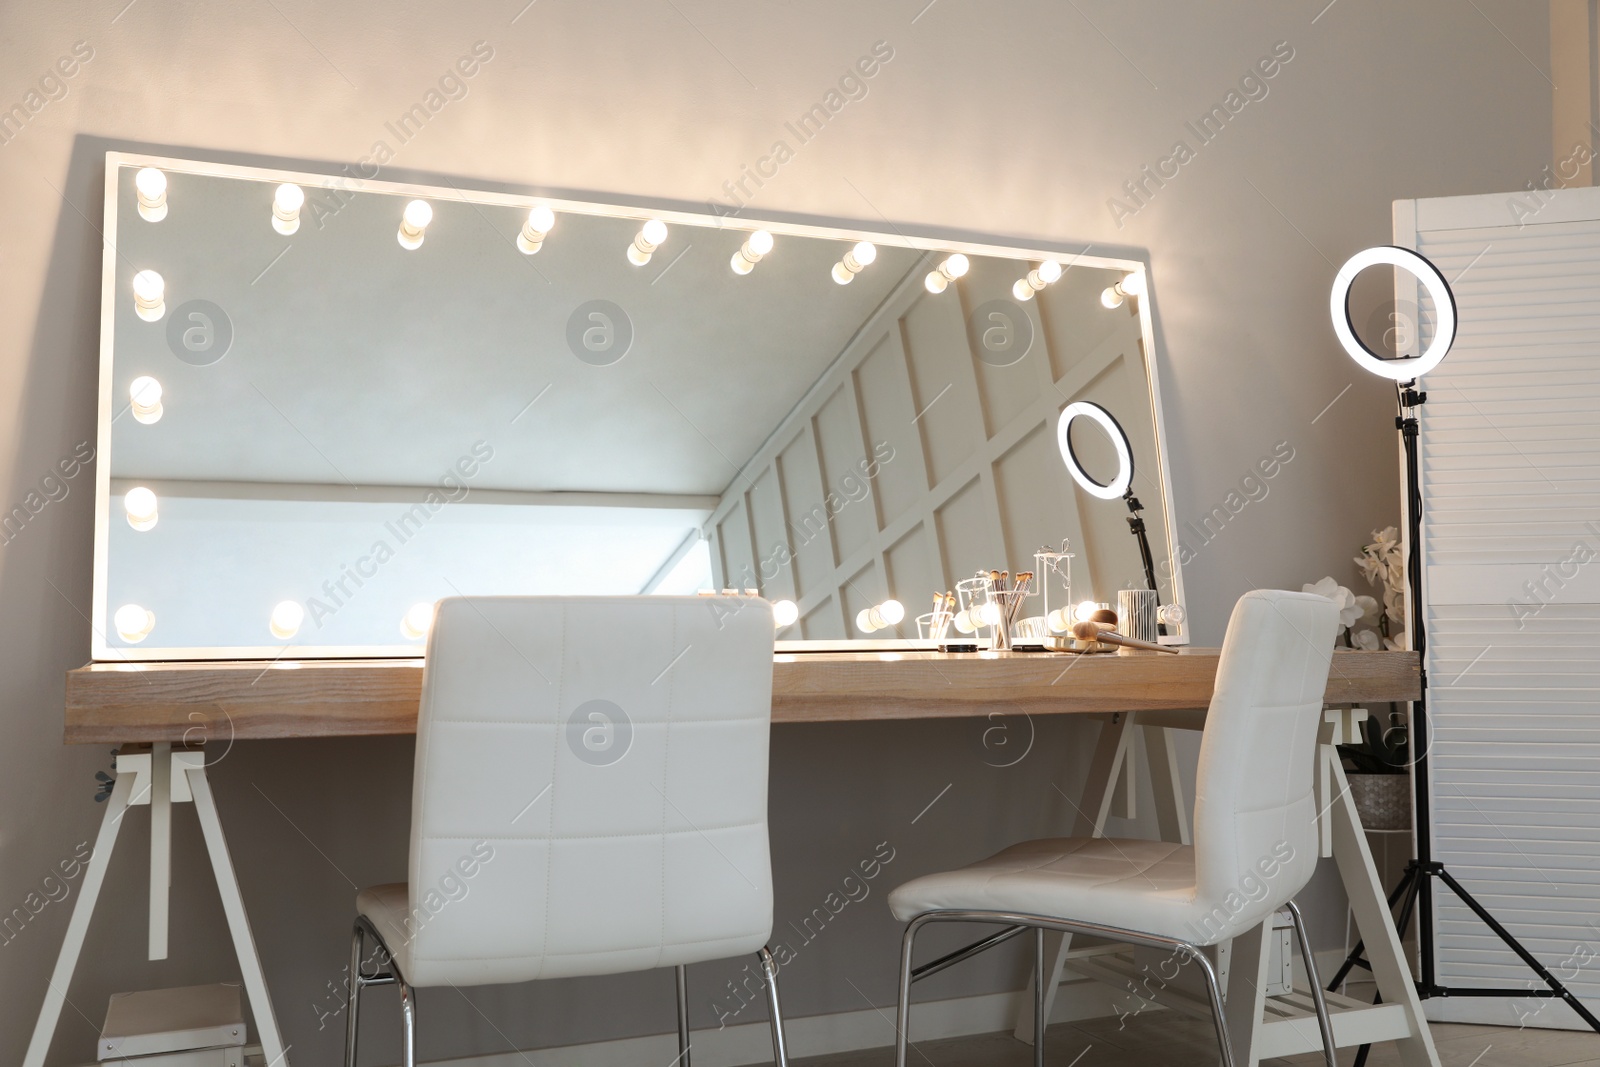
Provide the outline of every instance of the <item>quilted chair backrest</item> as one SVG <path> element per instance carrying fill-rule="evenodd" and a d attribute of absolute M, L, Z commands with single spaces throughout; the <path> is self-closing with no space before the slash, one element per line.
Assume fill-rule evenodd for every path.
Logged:
<path fill-rule="evenodd" d="M 509 982 L 641 970 L 755 952 L 770 936 L 774 907 L 766 816 L 774 628 L 771 605 L 754 597 L 462 597 L 440 600 L 429 636 L 415 758 L 409 873 L 413 984 Z"/>
<path fill-rule="evenodd" d="M 1246 594 L 1237 603 L 1229 623 L 1202 740 L 1194 817 L 1194 839 L 1198 897 L 1207 907 L 1203 943 L 1211 943 L 1247 930 L 1295 896 L 1312 876 L 1319 854 L 1313 786 L 1322 708 L 1338 626 L 1338 611 L 1332 600 L 1311 594 L 1260 589 Z"/>

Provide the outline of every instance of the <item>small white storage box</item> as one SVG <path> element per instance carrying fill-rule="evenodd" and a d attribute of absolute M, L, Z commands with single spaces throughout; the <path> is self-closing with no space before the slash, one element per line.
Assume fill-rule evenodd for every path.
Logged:
<path fill-rule="evenodd" d="M 110 999 L 106 1019 L 96 1050 L 100 1061 L 128 1062 L 143 1067 L 244 1067 L 243 1047 L 247 1038 L 238 984 L 216 984 L 115 994 Z"/>

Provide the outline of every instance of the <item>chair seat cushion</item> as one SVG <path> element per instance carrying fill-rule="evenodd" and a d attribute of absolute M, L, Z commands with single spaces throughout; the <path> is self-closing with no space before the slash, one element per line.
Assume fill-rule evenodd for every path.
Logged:
<path fill-rule="evenodd" d="M 923 876 L 898 887 L 889 895 L 888 903 L 897 920 L 907 921 L 927 912 L 949 910 L 1001 911 L 1089 922 L 1207 945 L 1230 935 L 1246 909 L 1208 909 L 1197 902 L 1194 848 L 1168 842 L 1101 838 L 1060 838 L 1023 842 L 965 868 Z"/>

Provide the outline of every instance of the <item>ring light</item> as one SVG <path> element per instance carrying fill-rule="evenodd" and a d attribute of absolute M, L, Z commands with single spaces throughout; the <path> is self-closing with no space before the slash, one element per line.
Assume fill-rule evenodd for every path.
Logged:
<path fill-rule="evenodd" d="M 1133 459 L 1127 436 L 1118 422 L 1106 409 L 1092 402 L 1078 401 L 1068 405 L 1061 413 L 1057 429 L 1058 443 L 1064 463 L 1075 481 L 1087 492 L 1102 499 L 1116 499 L 1128 492 L 1133 474 Z M 1069 432 L 1072 423 L 1079 415 L 1089 417 L 1104 429 L 1116 450 L 1118 461 L 1118 473 L 1109 484 L 1099 483 L 1086 472 L 1076 456 L 1072 446 Z"/>
<path fill-rule="evenodd" d="M 1456 333 L 1457 315 L 1453 294 L 1445 279 L 1431 262 L 1416 252 L 1395 246 L 1379 246 L 1355 254 L 1338 271 L 1332 288 L 1330 310 L 1334 330 L 1343 348 L 1363 368 L 1375 374 L 1397 381 L 1413 380 L 1435 368 L 1449 351 Z M 1437 321 L 1434 339 L 1419 358 L 1386 359 L 1368 349 L 1356 335 L 1349 315 L 1348 296 L 1355 277 L 1367 267 L 1388 264 L 1405 270 L 1416 276 L 1428 292 L 1436 309 Z"/>

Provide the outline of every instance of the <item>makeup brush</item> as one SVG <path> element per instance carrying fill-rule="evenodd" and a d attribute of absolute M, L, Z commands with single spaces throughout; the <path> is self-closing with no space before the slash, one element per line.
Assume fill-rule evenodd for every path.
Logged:
<path fill-rule="evenodd" d="M 1178 649 L 1124 636 L 1111 628 L 1093 621 L 1077 622 L 1072 628 L 1073 636 L 1083 642 L 1102 642 L 1120 645 L 1127 647 L 1173 654 L 1178 654 Z"/>

